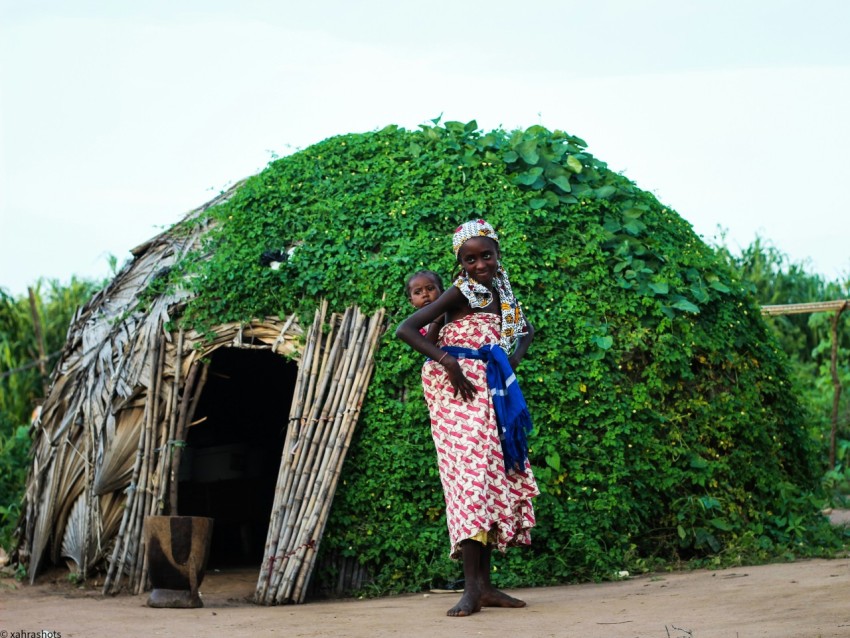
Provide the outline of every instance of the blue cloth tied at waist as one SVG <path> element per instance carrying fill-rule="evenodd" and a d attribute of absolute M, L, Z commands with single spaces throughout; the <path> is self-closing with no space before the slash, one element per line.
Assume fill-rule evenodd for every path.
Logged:
<path fill-rule="evenodd" d="M 488 388 L 492 399 L 502 447 L 506 472 L 514 469 L 524 473 L 528 453 L 527 436 L 532 430 L 532 424 L 525 400 L 505 351 L 497 344 L 485 344 L 479 350 L 454 346 L 442 346 L 442 350 L 458 359 L 465 358 L 485 361 Z"/>

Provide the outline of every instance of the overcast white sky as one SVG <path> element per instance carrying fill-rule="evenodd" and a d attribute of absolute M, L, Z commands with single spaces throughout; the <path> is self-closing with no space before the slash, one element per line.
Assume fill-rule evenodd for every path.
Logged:
<path fill-rule="evenodd" d="M 130 250 L 242 177 L 258 172 L 273 158 L 338 134 L 376 130 L 392 123 L 411 129 L 442 113 L 445 120 L 477 120 L 482 129 L 526 127 L 535 124 L 565 130 L 588 141 L 588 150 L 678 211 L 710 242 L 722 227 L 732 248 L 748 245 L 757 233 L 829 280 L 850 274 L 850 3 L 845 0 L 586 0 L 390 2 L 386 0 L 145 0 L 0 0 L 0 287 L 17 296 L 39 278 L 105 277 L 110 253 L 123 262 Z"/>

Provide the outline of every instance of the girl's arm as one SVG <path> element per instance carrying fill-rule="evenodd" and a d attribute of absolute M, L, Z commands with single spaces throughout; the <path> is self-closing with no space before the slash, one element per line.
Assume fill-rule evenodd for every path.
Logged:
<path fill-rule="evenodd" d="M 445 315 L 449 317 L 453 316 L 452 311 L 465 304 L 466 300 L 458 289 L 452 286 L 434 302 L 418 310 L 402 322 L 396 330 L 396 336 L 420 353 L 444 366 L 455 394 L 467 401 L 471 400 L 475 394 L 475 387 L 464 374 L 457 359 L 439 348 L 420 333 L 419 329 Z"/>
<path fill-rule="evenodd" d="M 525 355 L 534 337 L 534 329 L 531 323 L 526 319 L 527 334 L 519 338 L 515 351 L 509 358 L 509 362 L 513 370 L 516 370 L 519 364 Z"/>
<path fill-rule="evenodd" d="M 436 343 L 438 340 L 440 331 L 445 324 L 444 316 L 436 320 L 427 324 L 427 331 L 424 337 L 432 343 Z"/>

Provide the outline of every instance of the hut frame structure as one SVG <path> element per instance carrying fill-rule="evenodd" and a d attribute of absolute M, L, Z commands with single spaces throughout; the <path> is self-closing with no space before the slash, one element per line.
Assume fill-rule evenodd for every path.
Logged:
<path fill-rule="evenodd" d="M 85 576 L 96 564 L 105 566 L 104 594 L 149 589 L 147 554 L 142 537 L 145 516 L 179 514 L 178 478 L 189 429 L 204 426 L 193 418 L 209 375 L 211 355 L 221 348 L 261 349 L 284 357 L 297 365 L 291 403 L 276 410 L 285 435 L 255 596 L 259 605 L 305 601 L 323 530 L 374 365 L 374 354 L 385 325 L 383 309 L 367 317 L 356 306 L 334 314 L 322 300 L 311 325 L 302 326 L 296 316 L 259 318 L 247 323 L 230 323 L 214 327 L 214 337 L 173 327 L 192 295 L 184 289 L 162 293 L 140 304 L 140 294 L 201 243 L 210 226 L 201 213 L 231 198 L 238 185 L 188 215 L 181 223 L 133 250 L 134 259 L 74 317 L 41 411 L 33 426 L 32 459 L 18 533 L 17 560 L 26 562 L 31 583 L 48 557 L 55 564 L 64 559 L 72 571 Z"/>

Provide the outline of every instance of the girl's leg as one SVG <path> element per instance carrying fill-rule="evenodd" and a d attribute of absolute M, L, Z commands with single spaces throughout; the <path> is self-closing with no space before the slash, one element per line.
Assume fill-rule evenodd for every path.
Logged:
<path fill-rule="evenodd" d="M 480 589 L 481 577 L 480 572 L 482 551 L 486 548 L 480 543 L 470 539 L 461 543 L 465 585 L 462 597 L 458 603 L 447 612 L 447 616 L 464 617 L 481 610 L 481 593 Z"/>
<path fill-rule="evenodd" d="M 481 607 L 500 607 L 517 608 L 526 606 L 525 602 L 521 600 L 510 596 L 493 587 L 490 576 L 491 570 L 491 560 L 492 550 L 489 546 L 484 548 L 482 545 L 480 552 L 480 560 L 478 570 L 480 595 L 479 599 Z"/>

